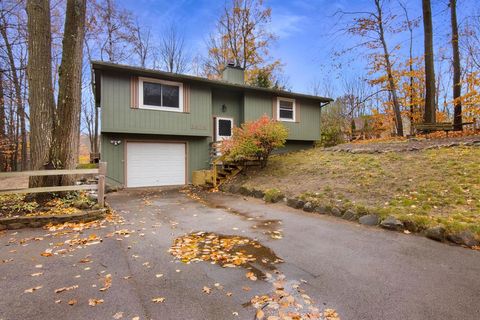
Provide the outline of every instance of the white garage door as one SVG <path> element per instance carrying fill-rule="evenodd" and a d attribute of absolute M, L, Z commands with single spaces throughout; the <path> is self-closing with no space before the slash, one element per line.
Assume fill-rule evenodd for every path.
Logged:
<path fill-rule="evenodd" d="M 154 186 L 177 185 L 182 185 L 186 183 L 185 178 L 185 158 L 186 152 L 184 143 L 156 143 L 134 142 L 127 142 L 127 187 L 141 187 Z"/>

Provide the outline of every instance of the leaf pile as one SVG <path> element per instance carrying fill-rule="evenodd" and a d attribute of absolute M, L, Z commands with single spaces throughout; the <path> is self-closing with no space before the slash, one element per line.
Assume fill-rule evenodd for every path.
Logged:
<path fill-rule="evenodd" d="M 244 265 L 257 259 L 252 254 L 248 254 L 241 248 L 247 245 L 259 248 L 263 247 L 259 243 L 253 240 L 236 236 L 221 236 L 213 233 L 199 232 L 176 238 L 169 252 L 184 263 L 203 261 L 207 261 L 219 264 L 225 267 L 234 267 Z"/>

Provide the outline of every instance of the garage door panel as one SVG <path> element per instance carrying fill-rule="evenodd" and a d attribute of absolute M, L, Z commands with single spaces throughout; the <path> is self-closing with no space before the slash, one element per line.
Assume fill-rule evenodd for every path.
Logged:
<path fill-rule="evenodd" d="M 151 143 L 129 142 L 127 146 L 127 187 L 134 187 L 158 186 L 169 185 L 181 185 L 186 183 L 185 178 L 185 143 Z"/>

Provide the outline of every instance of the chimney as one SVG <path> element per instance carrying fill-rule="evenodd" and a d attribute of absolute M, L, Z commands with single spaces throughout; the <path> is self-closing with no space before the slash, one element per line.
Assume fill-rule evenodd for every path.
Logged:
<path fill-rule="evenodd" d="M 228 64 L 224 69 L 222 73 L 222 80 L 228 82 L 236 84 L 243 84 L 245 83 L 244 76 L 244 69 L 235 65 L 234 63 L 228 63 Z"/>

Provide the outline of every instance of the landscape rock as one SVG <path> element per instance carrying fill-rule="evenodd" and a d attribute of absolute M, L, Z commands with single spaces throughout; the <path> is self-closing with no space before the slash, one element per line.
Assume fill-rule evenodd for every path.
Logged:
<path fill-rule="evenodd" d="M 399 230 L 403 229 L 404 226 L 402 222 L 394 217 L 393 216 L 389 216 L 380 223 L 380 226 L 383 228 L 391 230 Z"/>
<path fill-rule="evenodd" d="M 331 209 L 331 213 L 333 216 L 340 217 L 342 216 L 342 212 L 340 208 L 336 207 L 335 207 Z"/>
<path fill-rule="evenodd" d="M 304 206 L 303 205 L 303 210 L 307 212 L 313 212 L 315 208 L 313 204 L 310 202 L 306 202 Z"/>
<path fill-rule="evenodd" d="M 20 229 L 25 227 L 25 225 L 21 223 L 10 223 L 12 224 L 8 224 L 7 227 L 8 229 L 13 230 Z"/>
<path fill-rule="evenodd" d="M 328 208 L 324 206 L 319 205 L 314 208 L 314 212 L 321 214 L 325 214 L 329 212 Z"/>
<path fill-rule="evenodd" d="M 297 209 L 299 209 L 303 207 L 305 203 L 304 202 L 304 201 L 294 198 L 288 198 L 287 201 L 287 206 Z"/>
<path fill-rule="evenodd" d="M 426 237 L 436 241 L 444 241 L 445 239 L 445 228 L 444 228 L 440 226 L 435 226 L 437 227 L 434 227 L 427 229 L 425 233 Z"/>
<path fill-rule="evenodd" d="M 456 233 L 450 234 L 447 236 L 448 240 L 460 245 L 465 245 L 471 247 L 480 245 L 480 241 L 476 240 L 472 232 L 467 230 L 466 230 Z"/>
<path fill-rule="evenodd" d="M 350 209 L 349 209 L 343 214 L 342 218 L 346 220 L 353 221 L 357 219 L 357 215 L 356 212 Z"/>
<path fill-rule="evenodd" d="M 243 186 L 239 188 L 239 193 L 245 196 L 249 196 L 251 195 L 251 191 L 247 188 Z"/>
<path fill-rule="evenodd" d="M 373 226 L 378 225 L 379 221 L 379 219 L 378 215 L 374 214 L 367 214 L 369 215 L 365 215 L 359 218 L 359 223 L 365 225 Z"/>
<path fill-rule="evenodd" d="M 253 196 L 253 197 L 258 198 L 260 199 L 264 197 L 264 193 L 263 191 L 254 189 L 251 193 Z"/>

